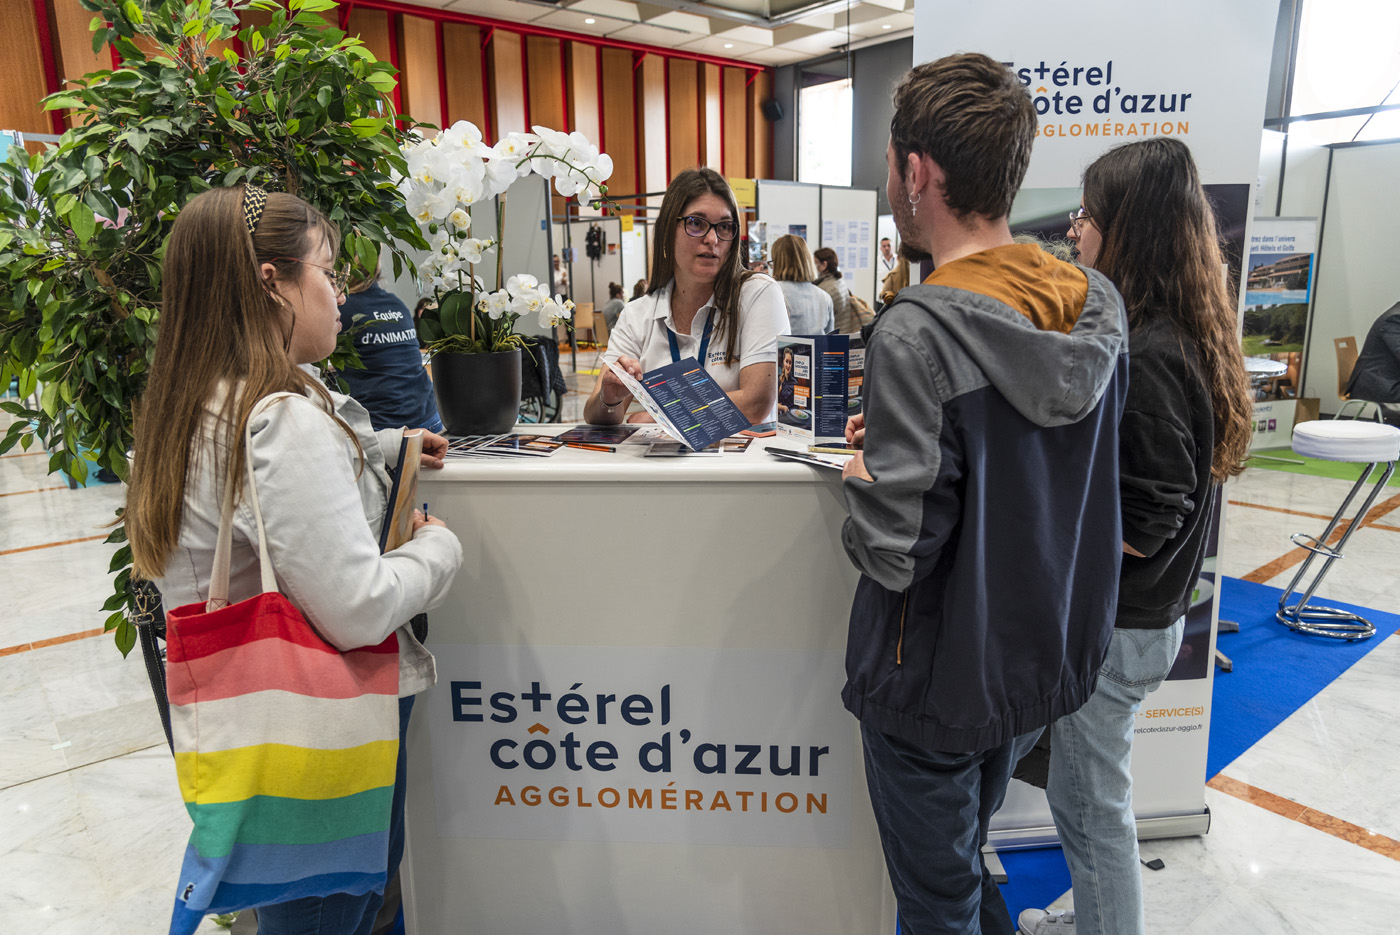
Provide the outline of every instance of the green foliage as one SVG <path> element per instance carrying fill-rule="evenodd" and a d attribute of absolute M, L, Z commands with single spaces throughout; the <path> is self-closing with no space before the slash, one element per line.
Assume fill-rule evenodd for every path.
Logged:
<path fill-rule="evenodd" d="M 317 15 L 337 7 L 331 0 L 236 0 L 231 4 L 209 0 L 80 0 L 93 13 L 93 48 L 111 44 L 124 60 L 121 69 L 94 72 L 44 101 L 47 110 L 69 109 L 83 121 L 38 156 L 13 147 L 0 172 L 0 385 L 17 376 L 22 400 L 42 385 L 37 408 L 7 399 L 0 407 L 17 418 L 0 441 L 0 453 L 41 440 L 53 454 L 49 468 L 85 478 L 89 459 L 126 480 L 133 425 L 159 322 L 161 261 L 172 223 L 185 202 L 206 189 L 247 181 L 296 194 L 322 209 L 343 232 L 342 260 L 371 268 L 381 246 L 426 246 L 390 178 L 407 170 L 400 152 L 404 137 L 386 95 L 395 87 L 394 69 Z M 120 614 L 128 599 L 129 551 L 113 559 L 115 594 L 107 602 L 108 624 L 125 654 L 135 634 Z M 251 9 L 269 14 L 266 26 L 239 28 L 239 13 Z"/>
<path fill-rule="evenodd" d="M 523 346 L 524 338 L 515 332 L 515 325 L 520 316 L 509 311 L 494 320 L 481 308 L 473 304 L 476 297 L 472 292 L 459 292 L 442 293 L 437 309 L 426 309 L 417 324 L 419 336 L 433 354 L 444 352 L 457 353 L 488 353 L 506 351 Z"/>

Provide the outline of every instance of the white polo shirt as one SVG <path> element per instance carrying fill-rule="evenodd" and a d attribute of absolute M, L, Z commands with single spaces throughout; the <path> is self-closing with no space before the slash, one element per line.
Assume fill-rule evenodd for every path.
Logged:
<path fill-rule="evenodd" d="M 704 368 L 724 392 L 739 390 L 741 369 L 756 363 L 777 363 L 776 337 L 788 332 L 788 317 L 783 296 L 776 282 L 766 275 L 755 275 L 741 287 L 736 348 L 738 361 L 725 365 L 725 351 L 729 338 L 712 332 Z M 697 357 L 706 322 L 714 311 L 713 295 L 694 317 L 689 333 L 677 332 L 671 312 L 670 298 L 673 282 L 656 293 L 633 300 L 625 306 L 610 334 L 608 347 L 602 359 L 612 362 L 623 356 L 637 359 L 645 373 L 672 362 L 668 332 L 676 335 L 680 357 Z M 776 421 L 776 405 L 767 420 Z"/>

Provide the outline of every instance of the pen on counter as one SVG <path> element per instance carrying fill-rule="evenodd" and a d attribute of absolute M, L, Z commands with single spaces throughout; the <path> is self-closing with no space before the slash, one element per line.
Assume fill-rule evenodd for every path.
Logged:
<path fill-rule="evenodd" d="M 615 452 L 616 448 L 612 446 L 568 442 L 566 445 L 568 447 L 586 450 L 610 452 Z"/>
<path fill-rule="evenodd" d="M 860 450 L 848 447 L 828 446 L 812 445 L 808 447 L 808 451 L 816 453 L 823 453 L 853 455 Z"/>

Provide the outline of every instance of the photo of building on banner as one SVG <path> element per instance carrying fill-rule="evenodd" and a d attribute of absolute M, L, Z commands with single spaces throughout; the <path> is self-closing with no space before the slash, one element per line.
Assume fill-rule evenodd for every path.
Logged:
<path fill-rule="evenodd" d="M 1254 424 L 1253 449 L 1288 446 L 1299 398 L 1310 306 L 1317 227 L 1316 218 L 1256 218 L 1251 235 L 1243 295 L 1242 346 L 1254 391 Z"/>

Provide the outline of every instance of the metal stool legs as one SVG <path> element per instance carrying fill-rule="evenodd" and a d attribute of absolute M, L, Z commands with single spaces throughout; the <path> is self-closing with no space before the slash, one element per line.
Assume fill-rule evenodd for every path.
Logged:
<path fill-rule="evenodd" d="M 1366 466 L 1320 537 L 1297 533 L 1291 537 L 1292 542 L 1310 552 L 1280 598 L 1276 620 L 1293 630 L 1310 635 L 1349 640 L 1367 639 L 1375 634 L 1375 626 L 1363 617 L 1349 612 L 1310 603 L 1314 594 L 1334 562 L 1344 557 L 1342 550 L 1352 533 L 1357 529 L 1395 470 L 1395 462 L 1386 463 L 1385 470 L 1334 547 L 1326 543 L 1342 520 L 1352 502 L 1380 462 L 1373 462 Z M 1287 600 L 1294 594 L 1312 563 L 1319 555 L 1323 557 L 1323 564 L 1307 587 L 1300 601 L 1290 605 Z"/>

